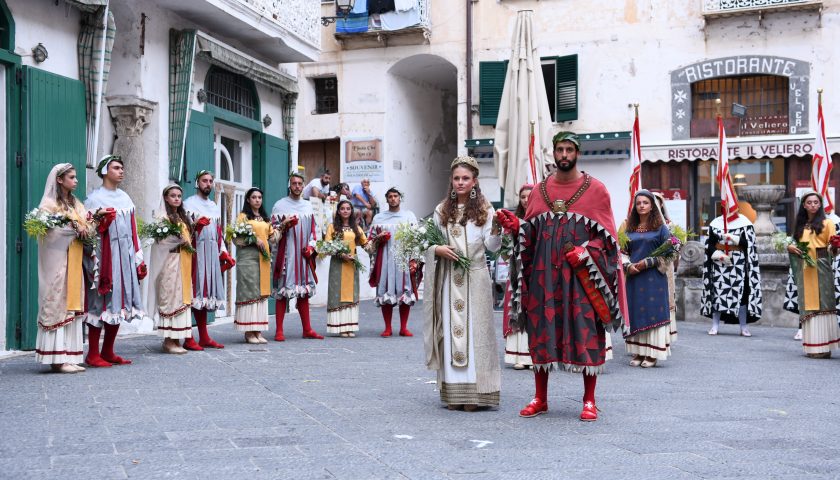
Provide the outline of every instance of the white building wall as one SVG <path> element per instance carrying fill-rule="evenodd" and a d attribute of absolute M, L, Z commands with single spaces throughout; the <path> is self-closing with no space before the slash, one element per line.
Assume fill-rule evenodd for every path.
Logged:
<path fill-rule="evenodd" d="M 15 22 L 15 53 L 22 56 L 22 64 L 35 67 L 70 78 L 78 79 L 77 41 L 81 15 L 77 9 L 66 5 L 62 2 L 56 5 L 54 1 L 46 0 L 6 0 Z M 41 42 L 48 51 L 48 59 L 39 65 L 32 60 L 32 48 Z"/>

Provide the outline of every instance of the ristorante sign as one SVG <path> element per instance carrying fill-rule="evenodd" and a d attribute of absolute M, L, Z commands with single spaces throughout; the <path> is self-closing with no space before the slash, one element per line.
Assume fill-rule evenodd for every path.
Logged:
<path fill-rule="evenodd" d="M 734 77 L 749 75 L 771 75 L 789 77 L 788 119 L 785 133 L 794 134 L 808 134 L 810 63 L 791 58 L 757 55 L 744 55 L 705 60 L 671 71 L 672 129 L 672 139 L 677 140 L 690 139 L 691 122 L 692 118 L 691 85 L 696 82 L 713 78 Z M 779 131 L 778 125 L 771 127 L 774 133 Z M 723 105 L 726 110 L 731 106 Z"/>
<path fill-rule="evenodd" d="M 814 140 L 810 139 L 790 141 L 785 140 L 739 144 L 735 143 L 730 140 L 728 151 L 730 159 L 749 159 L 800 156 L 811 155 L 813 148 Z M 653 162 L 660 161 L 671 161 L 716 160 L 718 156 L 717 143 L 706 143 L 708 144 L 642 147 L 642 155 L 644 160 Z M 838 144 L 829 140 L 829 148 L 831 152 L 837 151 Z"/>

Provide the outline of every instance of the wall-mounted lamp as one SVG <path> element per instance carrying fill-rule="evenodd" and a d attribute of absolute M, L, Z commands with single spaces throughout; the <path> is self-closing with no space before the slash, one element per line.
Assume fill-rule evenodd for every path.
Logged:
<path fill-rule="evenodd" d="M 197 100 L 201 103 L 206 103 L 207 101 L 207 94 L 205 90 L 204 89 L 200 89 L 197 93 Z"/>
<path fill-rule="evenodd" d="M 32 48 L 32 57 L 35 62 L 40 64 L 44 62 L 48 57 L 48 51 L 41 42 L 38 45 Z"/>
<path fill-rule="evenodd" d="M 336 16 L 330 17 L 322 17 L 321 22 L 323 26 L 327 26 L 332 23 L 341 18 L 346 20 L 353 9 L 355 4 L 355 0 L 336 0 Z"/>
<path fill-rule="evenodd" d="M 262 122 L 265 128 L 267 128 L 271 125 L 273 121 L 271 117 L 267 114 L 266 114 L 262 120 Z"/>

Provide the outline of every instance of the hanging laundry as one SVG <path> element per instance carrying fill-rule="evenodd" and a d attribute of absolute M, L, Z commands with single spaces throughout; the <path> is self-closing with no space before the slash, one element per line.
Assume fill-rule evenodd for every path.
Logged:
<path fill-rule="evenodd" d="M 395 11 L 395 4 L 394 0 L 367 0 L 367 9 L 370 14 L 391 12 Z"/>
<path fill-rule="evenodd" d="M 353 9 L 347 18 L 339 18 L 336 23 L 336 33 L 363 33 L 368 31 L 369 27 L 369 18 L 366 1 L 362 0 L 355 3 Z"/>
<path fill-rule="evenodd" d="M 395 12 L 405 12 L 415 8 L 419 11 L 419 0 L 394 0 Z"/>
<path fill-rule="evenodd" d="M 407 11 L 399 11 L 384 13 L 380 15 L 381 25 L 382 30 L 391 31 L 400 30 L 414 26 L 420 23 L 421 17 L 419 6 L 416 6 Z"/>

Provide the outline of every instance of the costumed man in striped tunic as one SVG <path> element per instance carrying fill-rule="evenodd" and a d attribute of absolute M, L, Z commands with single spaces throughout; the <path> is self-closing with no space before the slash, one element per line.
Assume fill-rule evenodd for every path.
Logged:
<path fill-rule="evenodd" d="M 314 243 L 317 239 L 314 213 L 311 202 L 302 198 L 305 179 L 297 170 L 289 173 L 289 196 L 277 201 L 271 210 L 272 222 L 279 231 L 280 237 L 277 247 L 272 276 L 273 284 L 272 295 L 276 300 L 276 330 L 275 341 L 284 341 L 283 323 L 289 299 L 296 299 L 296 306 L 301 318 L 303 338 L 314 339 L 324 339 L 311 327 L 309 301 L 314 294 L 317 281 Z"/>
<path fill-rule="evenodd" d="M 191 337 L 192 274 L 193 253 L 185 247 L 192 244 L 191 235 L 192 223 L 182 204 L 183 190 L 178 184 L 171 184 L 163 189 L 161 205 L 155 216 L 177 225 L 181 229 L 164 238 L 156 240 L 151 249 L 151 270 L 147 304 L 151 316 L 156 318 L 155 329 L 163 339 L 162 351 L 171 354 L 184 354 L 188 351 L 180 346 L 180 340 Z"/>
<path fill-rule="evenodd" d="M 744 215 L 739 215 L 726 223 L 721 215 L 710 221 L 706 243 L 706 260 L 704 264 L 703 283 L 704 289 L 701 299 L 701 315 L 712 318 L 712 326 L 708 334 L 717 336 L 721 319 L 728 324 L 740 323 L 741 336 L 751 337 L 747 324 L 758 321 L 762 315 L 763 299 L 754 226 Z"/>
<path fill-rule="evenodd" d="M 809 244 L 807 250 L 803 252 L 795 243 L 787 246 L 791 265 L 789 275 L 785 309 L 798 314 L 803 330 L 803 346 L 806 356 L 813 358 L 831 358 L 831 350 L 840 348 L 840 330 L 837 320 L 840 290 L 838 290 L 836 249 L 840 244 L 840 238 L 836 234 L 835 221 L 824 212 L 823 197 L 814 191 L 808 191 L 802 196 L 797 214 L 793 240 Z M 803 258 L 806 253 L 810 259 Z"/>
<path fill-rule="evenodd" d="M 99 235 L 95 255 L 85 259 L 88 289 L 87 293 L 89 348 L 85 363 L 94 367 L 109 367 L 113 365 L 131 364 L 130 360 L 122 358 L 114 353 L 114 344 L 121 322 L 144 318 L 140 282 L 148 274 L 137 230 L 134 204 L 130 197 L 118 187 L 124 178 L 124 165 L 119 156 L 107 155 L 97 165 L 96 173 L 103 181 L 103 185 L 92 192 L 85 201 L 85 208 L 99 219 L 97 231 Z M 103 327 L 105 334 L 101 352 L 99 348 L 99 340 Z"/>
<path fill-rule="evenodd" d="M 194 247 L 196 252 L 193 261 L 193 297 L 192 310 L 200 340 L 197 344 L 192 336 L 185 339 L 183 347 L 186 349 L 199 351 L 205 348 L 224 348 L 224 346 L 211 338 L 208 331 L 208 312 L 226 308 L 226 288 L 223 273 L 235 266 L 235 262 L 228 252 L 223 241 L 221 209 L 218 204 L 209 198 L 214 186 L 214 174 L 207 170 L 200 170 L 195 177 L 196 194 L 186 199 L 183 205 L 195 224 Z"/>
<path fill-rule="evenodd" d="M 624 279 L 609 192 L 601 182 L 576 167 L 581 144 L 578 136 L 570 132 L 559 132 L 553 139 L 556 172 L 538 184 L 529 199 L 524 221 L 519 221 L 513 213 L 505 210 L 498 213 L 499 221 L 507 231 L 517 232 L 514 236 L 511 275 L 512 298 L 510 324 L 513 329 L 526 329 L 535 373 L 536 396 L 519 414 L 524 417 L 533 417 L 547 411 L 547 383 L 550 369 L 562 369 L 583 373 L 584 383 L 583 407 L 580 421 L 596 421 L 595 390 L 597 375 L 603 372 L 607 354 L 606 329 L 617 330 L 625 325 L 627 308 Z"/>
<path fill-rule="evenodd" d="M 377 241 L 368 284 L 376 290 L 375 304 L 381 308 L 385 325 L 381 337 L 392 337 L 392 318 L 394 306 L 398 305 L 400 317 L 400 336 L 414 336 L 407 328 L 410 310 L 417 300 L 417 287 L 422 279 L 417 275 L 421 270 L 413 260 L 410 265 L 399 265 L 394 255 L 396 244 L 395 236 L 399 225 L 418 223 L 413 212 L 400 208 L 403 195 L 396 187 L 390 187 L 385 196 L 389 209 L 374 216 L 368 237 Z"/>
<path fill-rule="evenodd" d="M 85 299 L 83 268 L 83 240 L 94 234 L 95 225 L 88 221 L 88 215 L 83 205 L 72 193 L 78 185 L 77 173 L 71 162 L 54 165 L 48 176 L 44 193 L 39 206 L 42 211 L 66 217 L 69 221 L 66 225 L 49 229 L 38 243 L 38 328 L 36 340 L 36 361 L 42 364 L 50 364 L 53 372 L 76 373 L 86 370 L 80 365 L 83 355 L 83 326 Z"/>

